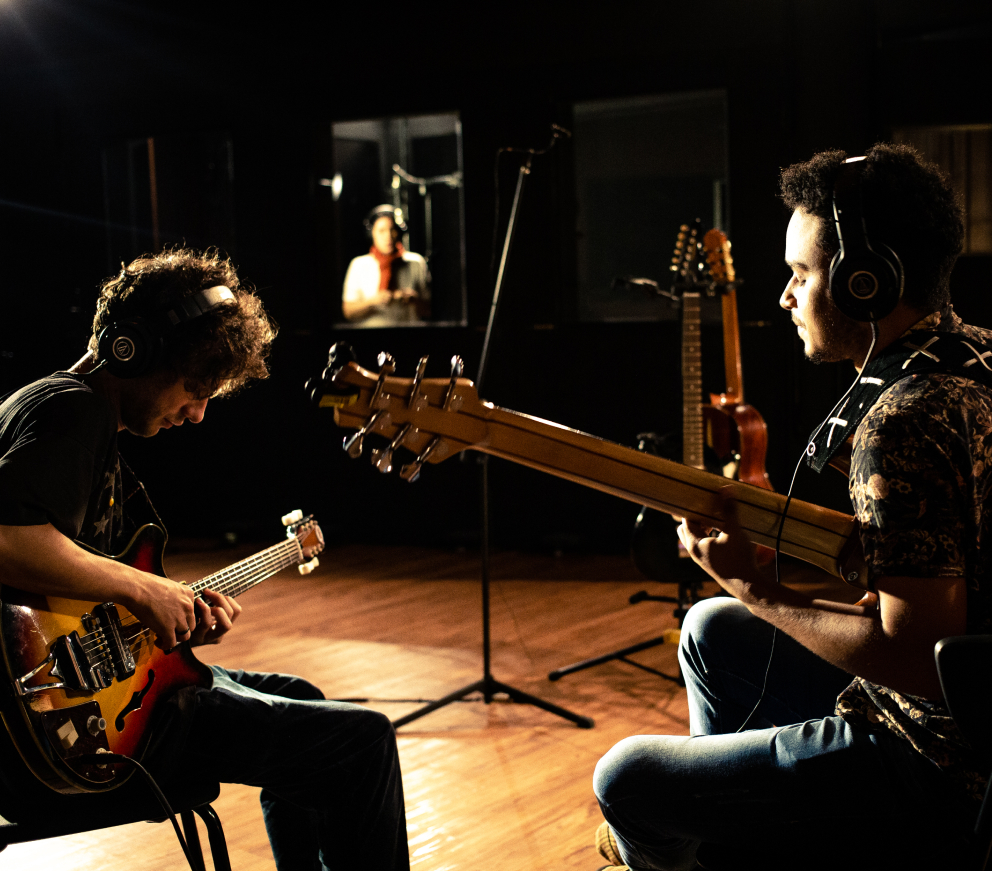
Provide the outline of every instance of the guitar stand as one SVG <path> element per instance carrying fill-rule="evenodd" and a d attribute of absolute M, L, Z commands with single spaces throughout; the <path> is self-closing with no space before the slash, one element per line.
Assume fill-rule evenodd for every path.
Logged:
<path fill-rule="evenodd" d="M 677 596 L 651 595 L 644 591 L 640 591 L 632 595 L 629 600 L 631 605 L 644 601 L 674 602 L 677 606 L 673 613 L 678 621 L 679 629 L 667 631 L 660 636 L 622 649 L 556 669 L 548 674 L 549 681 L 556 681 L 564 676 L 614 660 L 619 660 L 682 686 L 685 685 L 681 673 L 676 677 L 659 671 L 629 658 L 629 655 L 667 643 L 677 643 L 685 615 L 690 607 L 705 597 L 701 595 L 702 579 L 679 579 Z"/>

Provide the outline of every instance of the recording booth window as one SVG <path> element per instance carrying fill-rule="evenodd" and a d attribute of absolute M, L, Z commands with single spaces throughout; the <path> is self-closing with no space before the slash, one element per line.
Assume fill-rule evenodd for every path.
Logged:
<path fill-rule="evenodd" d="M 455 326 L 466 323 L 465 247 L 461 121 L 456 113 L 431 115 L 381 118 L 331 123 L 329 137 L 323 138 L 318 160 L 316 194 L 328 239 L 319 256 L 325 259 L 328 291 L 338 312 L 336 327 Z"/>
<path fill-rule="evenodd" d="M 575 220 L 577 315 L 582 322 L 678 320 L 679 311 L 645 289 L 618 283 L 618 277 L 646 278 L 668 288 L 673 245 L 680 225 L 699 217 L 705 229 L 715 227 L 727 232 L 727 97 L 723 90 L 700 91 L 580 102 L 572 105 L 572 118 L 576 212 Z M 704 320 L 719 319 L 719 303 L 704 312 Z"/>

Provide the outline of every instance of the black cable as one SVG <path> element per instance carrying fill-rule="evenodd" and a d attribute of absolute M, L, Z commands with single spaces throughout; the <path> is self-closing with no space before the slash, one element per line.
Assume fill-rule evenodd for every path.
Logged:
<path fill-rule="evenodd" d="M 171 807 L 166 796 L 153 777 L 141 763 L 134 759 L 122 754 L 108 752 L 104 753 L 79 755 L 75 760 L 88 764 L 104 765 L 110 763 L 121 763 L 133 765 L 142 775 L 167 816 L 172 824 L 191 871 L 198 871 L 198 863 L 194 863 L 188 844 L 183 834 L 175 813 Z"/>
<path fill-rule="evenodd" d="M 786 496 L 786 500 L 778 526 L 775 545 L 775 585 L 781 585 L 780 564 L 781 542 L 784 529 L 784 525 L 793 496 L 793 491 L 799 471 L 804 462 L 810 447 L 825 426 L 847 399 L 860 381 L 861 373 L 870 361 L 879 335 L 877 322 L 871 321 L 872 340 L 864 361 L 854 380 L 814 432 L 795 467 Z M 772 640 L 761 692 L 758 700 L 739 728 L 735 732 L 743 732 L 758 710 L 765 697 L 769 676 L 774 654 L 778 629 L 773 626 Z"/>

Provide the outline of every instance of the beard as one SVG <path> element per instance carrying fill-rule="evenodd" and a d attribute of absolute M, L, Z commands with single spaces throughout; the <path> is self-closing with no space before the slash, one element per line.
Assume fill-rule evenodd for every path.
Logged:
<path fill-rule="evenodd" d="M 863 365 L 863 360 L 871 343 L 872 335 L 870 324 L 852 319 L 843 314 L 830 300 L 818 308 L 811 319 L 816 324 L 815 341 L 808 323 L 803 325 L 810 339 L 806 342 L 805 357 L 814 364 L 829 363 L 851 360 L 858 366 Z"/>

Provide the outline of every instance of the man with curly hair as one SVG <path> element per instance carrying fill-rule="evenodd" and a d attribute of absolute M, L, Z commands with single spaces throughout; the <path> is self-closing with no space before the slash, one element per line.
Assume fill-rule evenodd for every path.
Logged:
<path fill-rule="evenodd" d="M 140 524 L 159 521 L 142 487 L 117 452 L 117 435 L 124 430 L 141 437 L 203 419 L 209 401 L 268 375 L 266 359 L 276 331 L 256 295 L 242 285 L 230 261 L 215 252 L 180 248 L 138 258 L 102 284 L 88 352 L 71 367 L 21 388 L 0 404 L 0 575 L 5 585 L 29 593 L 87 601 L 120 603 L 154 633 L 159 648 L 218 643 L 232 628 L 242 608 L 233 598 L 208 589 L 195 598 L 189 587 L 93 553 L 120 553 Z M 330 867 L 342 843 L 361 843 L 364 868 L 403 871 L 409 867 L 402 786 L 394 731 L 386 716 L 357 706 L 324 700 L 319 688 L 298 677 L 212 668 L 212 686 L 183 688 L 159 707 L 145 761 L 157 779 L 196 777 L 258 786 L 270 841 L 279 870 Z"/>
<path fill-rule="evenodd" d="M 957 200 L 941 172 L 908 147 L 880 144 L 858 159 L 833 150 L 783 170 L 780 189 L 791 216 L 786 238 L 786 262 L 792 273 L 779 304 L 790 313 L 810 361 L 853 361 L 859 373 L 857 388 L 831 412 L 831 422 L 813 435 L 807 461 L 817 470 L 850 438 L 849 486 L 867 567 L 868 592 L 858 606 L 826 608 L 799 591 L 779 586 L 754 561 L 753 548 L 741 531 L 732 500 L 725 499 L 722 532 L 683 520 L 678 534 L 692 557 L 730 594 L 694 605 L 684 623 L 679 655 L 688 691 L 691 737 L 637 736 L 617 744 L 596 767 L 595 789 L 607 821 L 598 832 L 599 847 L 616 868 L 681 870 L 699 867 L 826 868 L 958 868 L 986 785 L 987 767 L 948 714 L 933 658 L 935 643 L 948 636 L 992 632 L 992 512 L 983 504 L 992 487 L 992 379 L 985 374 L 992 332 L 963 324 L 950 306 L 949 275 L 962 246 L 963 228 Z M 839 233 L 845 234 L 846 257 L 861 244 L 861 218 L 870 251 L 887 257 L 894 281 L 891 303 L 876 316 L 867 293 L 861 311 L 842 295 Z"/>

